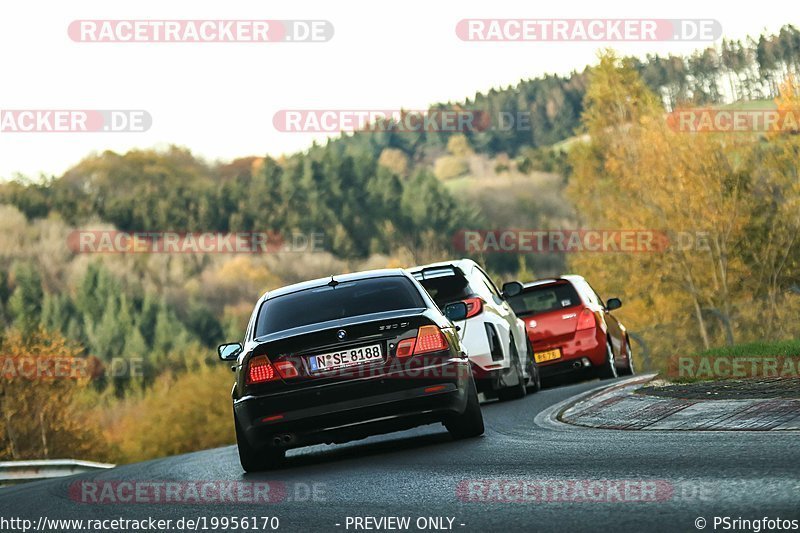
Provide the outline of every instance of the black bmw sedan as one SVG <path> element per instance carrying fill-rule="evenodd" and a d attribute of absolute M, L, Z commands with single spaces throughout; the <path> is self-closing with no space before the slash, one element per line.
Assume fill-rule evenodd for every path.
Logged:
<path fill-rule="evenodd" d="M 442 423 L 455 438 L 479 437 L 485 430 L 469 363 L 452 321 L 463 320 L 467 307 L 461 302 L 449 305 L 441 312 L 418 282 L 404 270 L 393 269 L 354 273 L 309 281 L 270 291 L 259 299 L 251 316 L 243 343 L 226 343 L 217 348 L 221 359 L 235 362 L 236 381 L 232 392 L 234 421 L 241 464 L 248 473 L 280 466 L 287 449 L 322 443 L 338 443 L 430 423 Z"/>

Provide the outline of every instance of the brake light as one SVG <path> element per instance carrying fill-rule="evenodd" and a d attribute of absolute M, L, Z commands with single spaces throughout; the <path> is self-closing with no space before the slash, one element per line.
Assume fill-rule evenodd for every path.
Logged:
<path fill-rule="evenodd" d="M 437 326 L 433 325 L 427 325 L 419 327 L 417 337 L 403 340 L 398 343 L 395 354 L 397 358 L 403 358 L 415 355 L 449 349 L 449 344 L 445 336 Z"/>
<path fill-rule="evenodd" d="M 579 315 L 576 330 L 582 330 L 591 329 L 596 327 L 596 318 L 593 312 L 589 308 L 584 308 Z"/>
<path fill-rule="evenodd" d="M 251 359 L 248 365 L 247 384 L 254 384 L 267 382 L 277 380 L 278 378 L 274 368 L 270 363 L 267 357 L 262 355 Z"/>
<path fill-rule="evenodd" d="M 477 315 L 481 313 L 483 309 L 483 300 L 478 297 L 463 300 L 467 307 L 467 313 L 466 318 L 470 318 Z"/>
<path fill-rule="evenodd" d="M 431 352 L 445 350 L 449 348 L 447 340 L 442 332 L 437 326 L 431 325 L 427 325 L 419 328 L 414 351 L 414 355 Z"/>
<path fill-rule="evenodd" d="M 397 348 L 396 353 L 396 357 L 401 358 L 410 356 L 414 354 L 414 350 L 416 342 L 416 338 L 412 338 L 410 339 L 406 339 L 399 342 Z"/>

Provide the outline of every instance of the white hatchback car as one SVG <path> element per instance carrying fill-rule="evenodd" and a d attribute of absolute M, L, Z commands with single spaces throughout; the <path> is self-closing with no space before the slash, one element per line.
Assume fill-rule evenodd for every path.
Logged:
<path fill-rule="evenodd" d="M 466 349 L 471 363 L 478 390 L 488 397 L 497 397 L 501 400 L 517 399 L 526 395 L 526 388 L 533 393 L 541 387 L 538 368 L 534 361 L 532 348 L 528 340 L 524 322 L 518 318 L 505 299 L 513 294 L 502 294 L 479 264 L 468 259 L 412 267 L 408 271 L 424 286 L 441 310 L 449 303 L 463 301 L 467 306 L 467 318 L 454 324 L 459 327 L 462 343 Z M 516 292 L 518 283 L 513 282 L 503 287 L 510 292 Z"/>

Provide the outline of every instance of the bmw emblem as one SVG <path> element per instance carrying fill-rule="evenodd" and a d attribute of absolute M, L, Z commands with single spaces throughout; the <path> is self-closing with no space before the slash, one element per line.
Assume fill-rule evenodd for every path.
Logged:
<path fill-rule="evenodd" d="M 347 335 L 345 330 L 341 329 L 339 330 L 338 330 L 336 334 L 338 339 L 341 341 L 345 340 L 345 339 Z"/>

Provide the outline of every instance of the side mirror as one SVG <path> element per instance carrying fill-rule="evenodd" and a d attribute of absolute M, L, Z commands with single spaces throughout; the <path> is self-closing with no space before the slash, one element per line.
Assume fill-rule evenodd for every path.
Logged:
<path fill-rule="evenodd" d="M 606 304 L 606 308 L 609 312 L 610 311 L 620 308 L 622 305 L 621 299 L 617 298 L 611 298 L 607 300 Z"/>
<path fill-rule="evenodd" d="M 504 298 L 507 298 L 519 295 L 523 290 L 523 285 L 519 282 L 514 281 L 503 284 L 502 289 L 502 294 Z"/>
<path fill-rule="evenodd" d="M 466 319 L 467 313 L 467 305 L 463 302 L 457 302 L 446 305 L 444 309 L 444 315 L 452 322 L 461 321 Z"/>
<path fill-rule="evenodd" d="M 237 343 L 227 343 L 219 345 L 217 349 L 218 354 L 221 360 L 228 361 L 236 359 L 243 349 L 242 343 L 235 342 Z"/>

